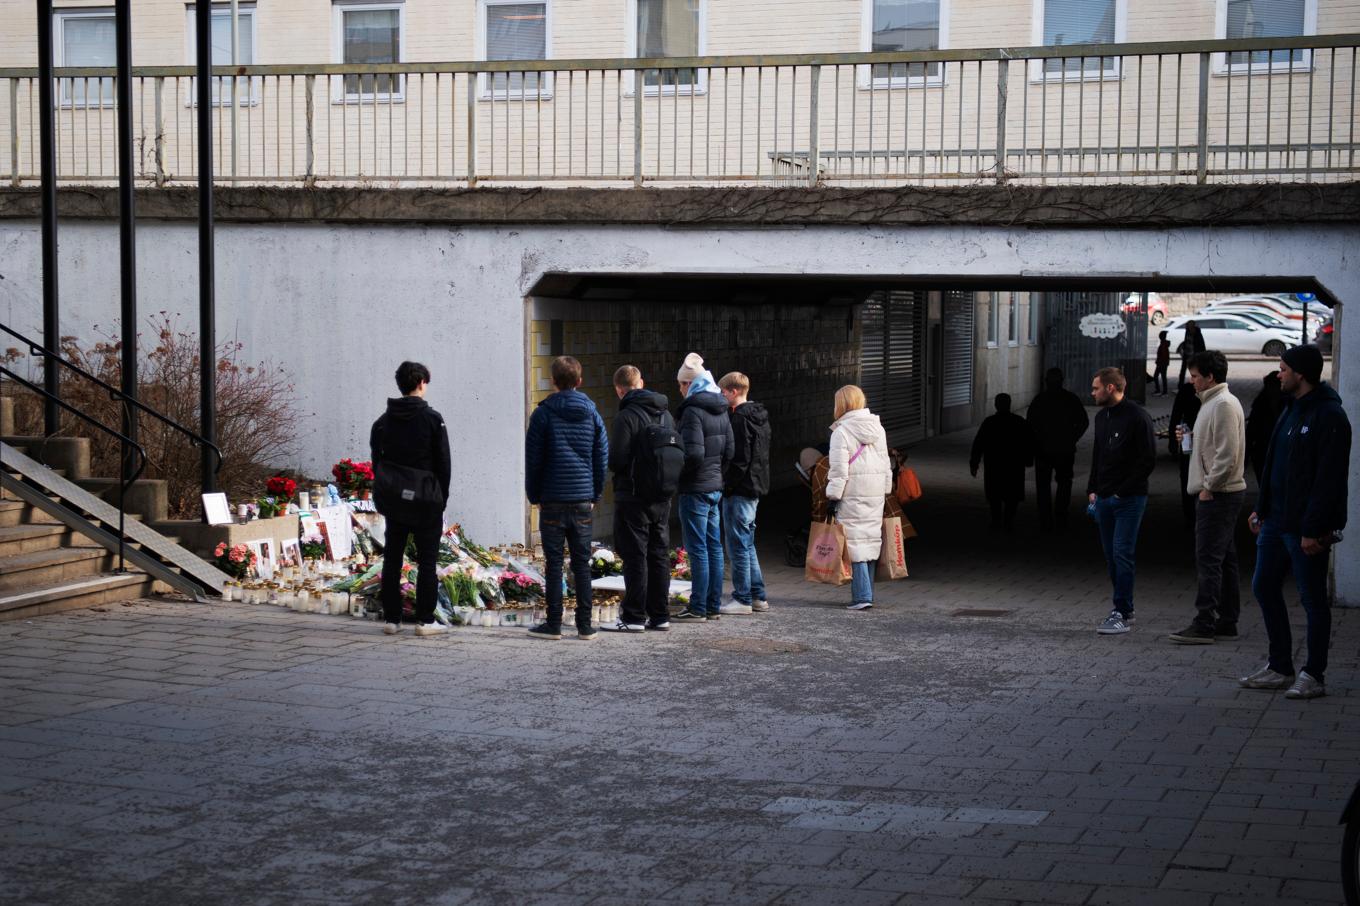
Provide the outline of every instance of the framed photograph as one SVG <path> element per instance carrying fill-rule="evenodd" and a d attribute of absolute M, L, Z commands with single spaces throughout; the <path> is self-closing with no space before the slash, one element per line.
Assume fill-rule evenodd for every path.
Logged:
<path fill-rule="evenodd" d="M 277 565 L 275 545 L 272 539 L 258 539 L 246 543 L 256 555 L 256 571 L 260 578 L 267 581 L 272 578 Z"/>
<path fill-rule="evenodd" d="M 226 494 L 222 492 L 202 494 L 203 511 L 207 524 L 215 526 L 229 524 L 234 522 Z"/>
<path fill-rule="evenodd" d="M 278 565 L 286 567 L 301 565 L 300 542 L 298 538 L 285 538 L 279 543 Z"/>

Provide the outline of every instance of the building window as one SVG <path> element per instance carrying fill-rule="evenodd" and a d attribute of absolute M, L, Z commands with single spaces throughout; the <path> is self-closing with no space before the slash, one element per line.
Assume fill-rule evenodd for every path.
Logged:
<path fill-rule="evenodd" d="M 518 2 L 514 0 L 483 0 L 480 5 L 482 46 L 482 58 L 489 61 L 506 60 L 543 60 L 549 58 L 549 15 L 547 2 Z M 550 89 L 551 74 L 537 72 L 492 73 L 489 82 L 486 74 L 481 77 L 481 90 L 484 97 L 493 92 L 496 98 L 524 99 L 545 96 Z"/>
<path fill-rule="evenodd" d="M 1126 0 L 1034 0 L 1033 40 L 1037 44 L 1048 46 L 1119 43 L 1125 40 Z M 1074 57 L 1070 58 L 1050 58 L 1032 61 L 1031 78 L 1038 80 L 1071 80 L 1113 78 L 1119 77 L 1119 59 L 1115 57 Z"/>
<path fill-rule="evenodd" d="M 701 56 L 704 52 L 704 0 L 631 0 L 635 28 L 630 32 L 632 56 L 641 58 L 686 57 Z M 643 71 L 644 90 L 650 93 L 684 93 L 700 91 L 705 87 L 706 75 L 703 71 L 686 69 Z"/>
<path fill-rule="evenodd" d="M 864 0 L 861 50 L 879 52 L 936 50 L 947 46 L 948 0 Z M 942 84 L 942 72 L 940 63 L 880 64 L 872 66 L 872 88 L 891 88 Z M 861 67 L 861 87 L 867 87 L 867 67 Z"/>
<path fill-rule="evenodd" d="M 211 65 L 230 65 L 232 61 L 230 7 L 213 5 L 212 9 L 211 38 L 212 50 Z M 238 6 L 237 62 L 240 66 L 254 64 L 255 18 L 254 7 Z M 259 104 L 260 78 L 236 79 L 237 102 Z M 232 79 L 215 76 L 212 80 L 212 99 L 214 104 L 230 103 Z M 195 6 L 187 10 L 188 60 L 191 65 L 197 63 L 196 22 Z M 188 105 L 196 103 L 196 80 L 191 80 Z"/>
<path fill-rule="evenodd" d="M 998 346 L 1000 299 L 1000 293 L 993 292 L 989 294 L 987 325 L 987 346 L 993 348 Z"/>
<path fill-rule="evenodd" d="M 1041 308 L 1040 304 L 1041 294 L 1030 292 L 1028 296 L 1028 332 L 1027 341 L 1029 345 L 1037 345 L 1039 341 Z"/>
<path fill-rule="evenodd" d="M 1239 39 L 1304 36 L 1316 34 L 1317 0 L 1217 0 L 1216 36 L 1220 38 Z M 1311 69 L 1311 50 L 1302 49 L 1239 51 L 1228 54 L 1215 54 L 1215 70 L 1220 73 L 1226 72 L 1239 73 Z"/>
<path fill-rule="evenodd" d="M 1014 293 L 1007 293 L 1007 315 L 1008 345 L 1013 346 L 1017 346 L 1019 342 L 1018 312 L 1016 294 Z"/>
<path fill-rule="evenodd" d="M 401 62 L 403 58 L 403 25 L 404 11 L 401 4 L 384 3 L 380 4 L 348 3 L 334 5 L 334 27 L 337 61 L 344 64 L 376 64 Z M 343 76 L 343 98 L 337 98 L 349 102 L 373 100 L 402 100 L 403 80 L 399 74 L 378 73 L 374 74 L 352 74 Z"/>
<path fill-rule="evenodd" d="M 116 63 L 116 32 L 114 15 L 108 11 L 54 12 L 54 65 L 78 67 L 114 67 Z M 65 106 L 82 107 L 114 106 L 114 84 L 112 78 L 64 78 L 60 81 L 60 103 Z"/>

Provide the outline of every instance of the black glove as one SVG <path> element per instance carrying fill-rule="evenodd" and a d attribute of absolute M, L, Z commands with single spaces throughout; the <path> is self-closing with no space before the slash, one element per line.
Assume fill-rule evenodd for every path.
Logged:
<path fill-rule="evenodd" d="M 839 501 L 833 500 L 828 500 L 827 510 L 828 516 L 834 518 L 837 513 Z"/>

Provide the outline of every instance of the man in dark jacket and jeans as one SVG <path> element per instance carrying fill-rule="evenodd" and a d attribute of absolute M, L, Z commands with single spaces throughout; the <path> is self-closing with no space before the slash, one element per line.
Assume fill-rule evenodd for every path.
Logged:
<path fill-rule="evenodd" d="M 395 634 L 400 631 L 403 606 L 401 592 L 402 571 L 407 538 L 413 535 L 417 553 L 416 612 L 416 635 L 437 635 L 445 628 L 434 621 L 437 559 L 444 510 L 450 490 L 451 466 L 448 436 L 444 420 L 424 399 L 431 374 L 423 364 L 407 361 L 400 364 L 395 376 L 402 397 L 389 399 L 386 412 L 372 426 L 370 437 L 371 458 L 375 471 L 381 471 L 384 463 L 392 463 L 432 473 L 443 493 L 438 509 L 431 507 L 427 517 L 417 522 L 404 522 L 386 515 L 384 556 L 381 586 L 381 596 L 384 615 L 384 634 Z"/>
<path fill-rule="evenodd" d="M 1137 537 L 1147 504 L 1148 480 L 1155 467 L 1155 433 L 1152 421 L 1145 409 L 1125 397 L 1126 379 L 1118 368 L 1107 367 L 1100 370 L 1093 379 L 1091 393 L 1101 410 L 1095 417 L 1093 458 L 1088 487 L 1088 498 L 1093 505 L 1113 590 L 1113 610 L 1096 631 L 1101 634 L 1119 634 L 1129 632 L 1134 616 L 1133 594 Z"/>
<path fill-rule="evenodd" d="M 1063 371 L 1057 367 L 1047 370 L 1044 389 L 1031 401 L 1026 418 L 1033 434 L 1036 498 L 1042 531 L 1066 531 L 1074 474 L 1076 444 L 1089 428 L 1089 418 L 1081 401 L 1073 392 L 1064 388 Z M 1051 488 L 1056 477 L 1056 496 Z"/>
<path fill-rule="evenodd" d="M 685 457 L 679 488 L 679 513 L 691 570 L 691 598 L 688 607 L 673 618 L 680 623 L 719 619 L 723 581 L 723 555 L 719 513 L 723 484 L 723 474 L 734 454 L 734 441 L 727 403 L 698 353 L 688 353 L 677 375 L 682 398 L 678 420 Z"/>
<path fill-rule="evenodd" d="M 724 494 L 721 507 L 721 518 L 728 554 L 732 562 L 732 600 L 721 604 L 721 614 L 746 614 L 769 611 L 765 586 L 757 555 L 755 543 L 756 514 L 759 501 L 769 490 L 769 453 L 771 432 L 767 410 L 759 403 L 748 401 L 750 382 L 746 375 L 736 371 L 726 374 L 718 383 L 729 407 L 734 443 L 734 455 L 724 472 Z"/>
<path fill-rule="evenodd" d="M 579 639 L 593 640 L 590 555 L 594 505 L 601 498 L 609 449 L 603 422 L 592 400 L 578 389 L 582 380 L 581 364 L 571 356 L 558 356 L 551 364 L 551 374 L 558 391 L 541 402 L 531 416 L 526 437 L 526 490 L 529 502 L 540 506 L 540 533 L 546 561 L 546 621 L 530 630 L 531 637 L 556 640 L 562 638 L 563 602 L 563 545 L 569 547 L 576 603 L 575 618 Z"/>
<path fill-rule="evenodd" d="M 1345 527 L 1346 520 L 1351 428 L 1337 392 L 1321 381 L 1324 359 L 1315 345 L 1297 346 L 1284 353 L 1278 374 L 1286 406 L 1276 424 L 1263 465 L 1258 502 L 1248 521 L 1257 537 L 1258 553 L 1252 588 L 1261 608 L 1269 641 L 1269 661 L 1264 667 L 1239 681 L 1243 687 L 1257 689 L 1287 689 L 1286 698 L 1305 699 L 1323 696 L 1331 629 L 1330 602 L 1327 595 L 1328 550 L 1336 533 Z M 1282 590 L 1284 575 L 1291 568 L 1307 619 L 1307 661 L 1295 679 L 1292 657 L 1293 647 L 1288 613 Z"/>
<path fill-rule="evenodd" d="M 669 541 L 670 500 L 648 500 L 638 495 L 634 482 L 635 448 L 647 427 L 652 424 L 674 428 L 665 395 L 646 390 L 640 370 L 632 365 L 622 365 L 614 374 L 614 388 L 620 399 L 619 410 L 611 428 L 609 446 L 609 468 L 614 474 L 614 548 L 623 561 L 625 589 L 619 622 L 603 629 L 623 632 L 664 631 L 670 628 L 668 605 L 670 580 Z"/>

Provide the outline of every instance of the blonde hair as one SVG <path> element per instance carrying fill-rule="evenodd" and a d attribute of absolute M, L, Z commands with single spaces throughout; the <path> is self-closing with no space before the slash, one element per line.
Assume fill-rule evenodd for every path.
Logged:
<path fill-rule="evenodd" d="M 619 367 L 615 372 L 613 376 L 613 382 L 615 387 L 622 388 L 635 388 L 639 386 L 641 381 L 641 371 L 635 366 L 630 364 L 626 364 Z"/>
<path fill-rule="evenodd" d="M 855 385 L 845 385 L 838 389 L 835 395 L 834 418 L 838 420 L 850 411 L 867 408 L 867 401 L 861 388 Z"/>
<path fill-rule="evenodd" d="M 724 390 L 733 390 L 738 391 L 743 394 L 749 392 L 750 386 L 749 378 L 745 375 L 739 372 L 734 371 L 728 373 L 721 378 L 719 382 L 719 387 Z"/>

